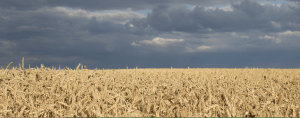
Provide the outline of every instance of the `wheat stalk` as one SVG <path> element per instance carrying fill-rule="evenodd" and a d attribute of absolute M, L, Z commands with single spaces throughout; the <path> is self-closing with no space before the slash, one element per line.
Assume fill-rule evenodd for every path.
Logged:
<path fill-rule="evenodd" d="M 8 69 L 11 65 L 13 62 L 10 62 L 10 63 L 7 67 L 6 69 Z"/>
<path fill-rule="evenodd" d="M 80 62 L 76 69 L 77 70 L 78 70 L 81 64 Z"/>
<path fill-rule="evenodd" d="M 24 58 L 23 56 L 22 63 L 22 68 L 24 68 Z"/>

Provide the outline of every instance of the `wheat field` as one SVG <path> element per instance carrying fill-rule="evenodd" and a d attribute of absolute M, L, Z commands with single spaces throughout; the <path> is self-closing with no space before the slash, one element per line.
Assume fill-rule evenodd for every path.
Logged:
<path fill-rule="evenodd" d="M 250 68 L 238 69 L 216 68 L 158 69 L 105 69 L 85 69 L 79 64 L 76 69 L 71 69 L 67 67 L 63 69 L 49 68 L 42 66 L 40 67 L 24 69 L 24 60 L 21 66 L 8 69 L 10 65 L 7 68 L 0 71 L 0 117 L 299 117 L 299 73 L 299 69 L 268 69 Z"/>

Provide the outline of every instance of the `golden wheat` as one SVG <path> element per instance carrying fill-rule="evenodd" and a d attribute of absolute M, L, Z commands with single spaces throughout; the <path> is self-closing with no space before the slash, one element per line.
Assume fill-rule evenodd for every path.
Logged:
<path fill-rule="evenodd" d="M 13 62 L 10 62 L 6 69 L 10 69 L 9 68 Z"/>
<path fill-rule="evenodd" d="M 22 59 L 22 69 L 24 69 L 24 56 Z"/>
<path fill-rule="evenodd" d="M 81 64 L 82 63 L 79 63 L 76 69 L 77 70 L 78 70 Z"/>
<path fill-rule="evenodd" d="M 133 69 L 114 69 L 100 70 L 96 69 L 92 70 L 83 69 L 79 70 L 80 63 L 74 71 L 68 67 L 58 71 L 54 68 L 50 69 L 41 64 L 41 68 L 30 68 L 26 70 L 8 70 L 4 73 L 0 71 L 0 117 L 299 117 L 299 98 L 300 94 L 299 89 L 299 69 L 260 69 L 256 68 L 236 69 L 198 68 L 178 69 L 174 68 L 170 69 L 142 69 L 137 67 Z M 12 61 L 7 68 L 12 64 Z"/>

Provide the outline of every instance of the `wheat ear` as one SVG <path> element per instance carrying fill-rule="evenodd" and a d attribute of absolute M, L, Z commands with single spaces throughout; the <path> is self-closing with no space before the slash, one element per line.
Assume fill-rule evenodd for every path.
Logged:
<path fill-rule="evenodd" d="M 10 62 L 10 63 L 7 67 L 6 69 L 8 69 L 11 65 L 13 62 Z"/>
<path fill-rule="evenodd" d="M 22 67 L 24 70 L 24 58 L 23 56 L 22 63 Z"/>
<path fill-rule="evenodd" d="M 81 64 L 80 62 L 76 69 L 77 70 L 78 70 Z"/>

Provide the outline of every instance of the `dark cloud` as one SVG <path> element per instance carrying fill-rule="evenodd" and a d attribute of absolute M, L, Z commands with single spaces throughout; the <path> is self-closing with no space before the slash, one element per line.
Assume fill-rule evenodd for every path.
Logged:
<path fill-rule="evenodd" d="M 29 10 L 38 9 L 42 7 L 58 7 L 56 6 L 68 7 L 78 9 L 83 9 L 92 11 L 103 10 L 122 10 L 127 9 L 138 10 L 151 9 L 156 6 L 159 5 L 163 4 L 174 5 L 183 5 L 181 4 L 190 5 L 200 5 L 204 6 L 221 5 L 226 5 L 231 3 L 232 2 L 238 2 L 241 0 L 200 0 L 202 1 L 196 0 L 183 0 L 185 1 L 179 0 L 149 0 L 151 1 L 145 0 L 93 0 L 86 1 L 78 0 L 71 0 L 73 1 L 67 0 L 38 0 L 40 1 L 30 0 L 23 1 L 15 0 L 1 0 L 0 5 L 1 8 L 24 10 Z M 259 0 L 254 0 L 257 1 L 261 1 Z"/>
<path fill-rule="evenodd" d="M 285 0 L 288 1 L 296 3 L 299 3 L 300 1 L 298 0 Z"/>
<path fill-rule="evenodd" d="M 149 13 L 146 18 L 138 20 L 132 21 L 132 24 L 137 24 L 138 28 L 141 23 L 144 27 L 148 25 L 158 30 L 165 31 L 171 31 L 194 32 L 200 32 L 204 30 L 211 29 L 216 31 L 227 32 L 241 32 L 253 30 L 259 30 L 265 32 L 279 32 L 289 30 L 297 31 L 300 30 L 299 24 L 299 20 L 295 20 L 300 18 L 299 13 L 297 10 L 298 8 L 294 7 L 284 4 L 280 7 L 272 5 L 261 5 L 255 2 L 249 0 L 245 0 L 238 4 L 230 4 L 234 11 L 225 11 L 221 9 L 211 10 L 205 10 L 205 6 L 198 6 L 193 9 L 195 10 L 190 10 L 185 6 L 179 6 L 172 7 L 165 5 L 160 5 L 152 9 L 152 13 Z M 276 27 L 276 23 L 281 25 L 281 28 Z"/>
<path fill-rule="evenodd" d="M 256 2 L 253 2 L 249 0 L 244 0 L 246 1 L 243 1 L 239 4 L 232 4 L 232 7 L 237 10 L 240 10 L 244 12 L 249 16 L 252 18 L 254 18 L 264 13 L 265 12 L 265 8 L 263 6 Z"/>
<path fill-rule="evenodd" d="M 46 66 L 64 67 L 66 66 L 74 68 L 80 63 L 88 66 L 88 68 L 126 68 L 126 66 L 133 68 L 137 66 L 141 68 L 168 68 L 172 66 L 176 68 L 196 67 L 203 68 L 208 68 L 213 67 L 217 68 L 252 67 L 259 67 L 294 68 L 299 67 L 299 43 L 300 29 L 299 4 L 292 2 L 286 3 L 279 6 L 267 4 L 262 5 L 253 0 L 200 0 L 153 0 L 149 1 L 139 0 L 133 1 L 129 0 L 119 1 L 110 0 L 84 1 L 74 0 L 70 1 L 64 0 L 54 1 L 52 0 L 28 1 L 2 0 L 0 4 L 0 66 L 5 67 L 11 62 L 14 62 L 12 66 L 17 66 L 21 61 L 22 57 L 25 57 L 25 65 L 30 64 L 32 68 L 42 63 Z M 125 11 L 117 11 L 128 9 L 137 10 L 151 9 L 151 12 L 146 16 L 133 12 Z M 220 5 L 227 5 L 231 5 L 232 11 L 225 11 L 221 8 L 211 9 L 207 9 L 207 6 Z M 186 5 L 197 5 L 193 10 L 189 9 Z M 101 12 L 101 10 L 117 10 L 115 11 Z M 71 10 L 63 7 L 67 7 L 81 10 Z M 92 12 L 90 11 L 100 10 L 100 12 Z"/>
<path fill-rule="evenodd" d="M 153 35 L 157 33 L 152 29 L 147 26 L 142 26 L 142 24 L 135 24 L 134 23 L 135 27 L 131 27 L 132 24 L 128 23 L 124 24 L 115 23 L 110 21 L 99 21 L 95 18 L 97 17 L 92 17 L 87 23 L 83 24 L 82 24 L 80 29 L 83 31 L 87 31 L 92 34 L 113 34 L 117 33 L 126 34 L 133 34 L 139 36 L 149 35 Z M 134 20 L 135 19 L 131 20 L 134 21 Z"/>
<path fill-rule="evenodd" d="M 172 30 L 177 31 L 185 31 L 187 32 L 199 29 L 199 26 L 192 18 L 191 10 L 187 9 L 187 8 L 185 5 L 184 7 L 170 8 L 169 6 L 163 5 L 159 5 L 152 10 L 152 13 L 149 13 L 146 19 L 148 24 L 156 29 L 164 31 Z"/>
<path fill-rule="evenodd" d="M 89 22 L 81 27 L 82 30 L 87 30 L 91 33 L 95 34 L 110 33 L 121 32 L 125 33 L 129 33 L 124 26 L 125 25 L 120 24 L 116 24 L 109 21 L 100 21 L 100 22 L 96 20 L 96 17 L 93 17 Z"/>

